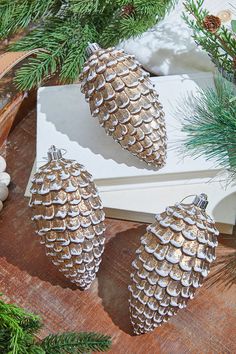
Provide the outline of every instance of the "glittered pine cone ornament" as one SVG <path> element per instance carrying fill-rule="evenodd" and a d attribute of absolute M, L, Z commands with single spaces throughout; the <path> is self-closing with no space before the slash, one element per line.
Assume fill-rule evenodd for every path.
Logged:
<path fill-rule="evenodd" d="M 99 195 L 91 176 L 82 165 L 73 160 L 66 159 L 62 157 L 61 151 L 52 146 L 49 150 L 48 155 L 48 163 L 41 167 L 34 177 L 32 182 L 30 206 L 32 207 L 33 215 L 33 219 L 36 225 L 36 232 L 41 238 L 41 243 L 45 245 L 47 255 L 51 258 L 52 262 L 72 283 L 76 283 L 81 289 L 87 289 L 95 278 L 97 272 L 100 264 L 105 242 L 104 233 L 105 227 L 104 222 L 105 216 Z"/>
<path fill-rule="evenodd" d="M 89 103 L 92 116 L 98 117 L 100 125 L 104 128 L 107 134 L 112 136 L 122 147 L 148 164 L 160 169 L 165 164 L 166 158 L 166 131 L 163 111 L 156 92 L 149 78 L 149 74 L 142 69 L 140 64 L 136 61 L 132 55 L 125 54 L 123 50 L 118 50 L 114 48 L 102 49 L 96 44 L 90 44 L 87 50 L 89 57 L 80 76 L 81 86 L 81 91 L 85 94 L 85 98 Z"/>
<path fill-rule="evenodd" d="M 209 267 L 211 263 L 215 258 L 215 249 L 218 243 L 217 239 L 218 233 L 213 220 L 206 214 L 205 209 L 207 205 L 207 198 L 205 194 L 197 196 L 192 204 L 187 204 L 179 203 L 174 206 L 168 207 L 166 211 L 156 216 L 156 222 L 147 227 L 146 233 L 141 239 L 141 245 L 136 252 L 136 258 L 132 264 L 134 270 L 131 275 L 130 296 L 130 312 L 132 325 L 135 333 L 140 334 L 152 331 L 175 315 L 179 309 L 186 307 L 188 300 L 193 298 L 197 289 L 201 286 L 205 278 L 209 272 Z"/>

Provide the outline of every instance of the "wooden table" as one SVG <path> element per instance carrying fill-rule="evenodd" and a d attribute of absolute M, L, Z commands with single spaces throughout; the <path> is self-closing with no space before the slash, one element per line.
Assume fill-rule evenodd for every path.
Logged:
<path fill-rule="evenodd" d="M 187 308 L 183 310 L 169 322 L 151 334 L 140 336 L 133 336 L 131 330 L 128 311 L 128 293 L 127 286 L 129 282 L 130 265 L 141 236 L 145 229 L 145 225 L 140 223 L 112 220 L 107 220 L 106 245 L 102 263 L 96 280 L 88 291 L 82 292 L 68 282 L 56 269 L 45 256 L 44 249 L 39 243 L 30 218 L 31 213 L 28 207 L 28 200 L 23 196 L 30 173 L 35 155 L 35 113 L 33 112 L 17 125 L 10 136 L 6 151 L 8 170 L 12 179 L 9 198 L 4 205 L 4 209 L 0 216 L 0 291 L 5 294 L 5 299 L 22 306 L 41 315 L 45 325 L 40 334 L 41 339 L 50 332 L 65 331 L 98 331 L 111 335 L 113 340 L 112 353 L 118 354 L 201 353 L 236 353 L 236 281 L 232 279 L 234 268 L 227 272 L 227 276 L 222 276 L 220 285 L 214 282 L 212 278 L 199 290 L 195 299 L 190 302 Z M 220 244 L 217 251 L 219 257 L 235 252 L 236 242 L 236 236 L 219 236 Z M 232 287 L 225 286 L 227 280 Z"/>

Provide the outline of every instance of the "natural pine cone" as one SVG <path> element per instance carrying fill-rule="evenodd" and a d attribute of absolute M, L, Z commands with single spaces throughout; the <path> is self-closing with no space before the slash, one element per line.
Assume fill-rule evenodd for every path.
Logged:
<path fill-rule="evenodd" d="M 104 222 L 105 216 L 99 195 L 91 176 L 84 167 L 75 161 L 62 158 L 60 150 L 55 149 L 53 145 L 48 154 L 49 158 L 49 162 L 40 168 L 33 178 L 31 191 L 32 195 L 30 205 L 33 210 L 33 219 L 36 224 L 37 233 L 41 238 L 41 243 L 45 245 L 46 253 L 51 259 L 53 263 L 72 283 L 76 283 L 81 289 L 87 289 L 95 278 L 97 272 L 101 261 L 101 256 L 104 250 L 104 245 L 105 239 L 103 234 L 105 229 Z"/>
<path fill-rule="evenodd" d="M 217 31 L 221 26 L 221 21 L 219 17 L 212 15 L 208 15 L 204 18 L 203 23 L 203 25 L 205 29 L 212 33 L 218 32 Z"/>
<path fill-rule="evenodd" d="M 130 308 L 131 320 L 135 334 L 140 334 L 150 332 L 170 319 L 180 309 L 185 307 L 188 300 L 194 297 L 196 289 L 202 285 L 204 278 L 209 274 L 209 265 L 215 258 L 215 249 L 218 243 L 217 239 L 218 233 L 213 221 L 205 212 L 207 201 L 205 194 L 196 197 L 192 204 L 186 204 L 180 203 L 166 209 L 166 211 L 156 216 L 156 222 L 147 227 L 147 231 L 141 240 L 141 245 L 136 252 L 137 256 L 133 263 L 134 272 L 131 275 L 132 284 L 128 287 L 131 293 L 130 300 Z"/>
<path fill-rule="evenodd" d="M 125 16 L 129 16 L 134 14 L 135 12 L 135 6 L 132 4 L 128 4 L 123 6 L 121 11 L 121 15 Z"/>
<path fill-rule="evenodd" d="M 81 89 L 89 103 L 92 116 L 98 117 L 100 125 L 104 127 L 107 134 L 112 136 L 122 147 L 150 165 L 161 168 L 165 163 L 166 157 L 166 131 L 162 106 L 158 100 L 158 96 L 148 78 L 149 74 L 144 71 L 132 55 L 125 54 L 123 50 L 118 50 L 114 48 L 102 49 L 96 44 L 92 44 L 87 48 L 91 55 L 86 63 L 80 76 L 81 84 Z"/>

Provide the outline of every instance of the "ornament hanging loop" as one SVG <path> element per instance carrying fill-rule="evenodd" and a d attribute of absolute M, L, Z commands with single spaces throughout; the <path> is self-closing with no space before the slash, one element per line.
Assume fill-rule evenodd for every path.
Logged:
<path fill-rule="evenodd" d="M 61 159 L 62 157 L 62 153 L 60 149 L 57 149 L 53 144 L 49 149 L 47 154 L 48 158 L 48 161 L 57 160 Z"/>
<path fill-rule="evenodd" d="M 181 203 L 186 199 L 192 197 L 194 197 L 194 199 L 192 203 L 194 205 L 200 208 L 200 209 L 205 210 L 208 204 L 208 198 L 206 194 L 204 193 L 199 194 L 201 195 L 195 195 L 197 194 L 192 195 L 189 195 L 182 199 L 180 203 Z"/>
<path fill-rule="evenodd" d="M 85 51 L 86 52 L 86 56 L 89 57 L 95 52 L 101 49 L 101 47 L 96 43 L 88 43 L 88 45 Z"/>
<path fill-rule="evenodd" d="M 205 210 L 208 204 L 208 199 L 206 194 L 204 193 L 199 194 L 201 195 L 196 195 L 195 200 L 194 198 L 193 204 L 203 210 Z"/>

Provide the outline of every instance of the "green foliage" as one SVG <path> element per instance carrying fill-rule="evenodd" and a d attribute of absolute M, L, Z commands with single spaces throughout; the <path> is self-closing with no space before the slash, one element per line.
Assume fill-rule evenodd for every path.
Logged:
<path fill-rule="evenodd" d="M 183 13 L 183 17 L 186 22 L 193 31 L 193 37 L 197 44 L 201 46 L 209 55 L 214 63 L 226 78 L 232 80 L 236 80 L 236 69 L 235 65 L 236 51 L 236 39 L 232 30 L 232 32 L 224 26 L 222 25 L 219 30 L 213 33 L 204 28 L 203 24 L 204 18 L 210 13 L 202 7 L 205 0 L 187 0 L 184 4 L 186 11 L 190 16 L 190 17 L 185 13 Z"/>
<path fill-rule="evenodd" d="M 32 334 L 37 332 L 41 326 L 41 322 L 39 317 L 33 314 L 28 313 L 24 310 L 16 306 L 17 305 L 7 304 L 0 300 L 0 352 L 3 354 L 7 353 L 10 354 L 19 354 L 40 353 L 39 348 L 35 343 L 35 340 Z"/>
<path fill-rule="evenodd" d="M 84 332 L 80 333 L 66 333 L 50 335 L 40 342 L 36 342 L 35 335 L 42 326 L 41 319 L 36 315 L 29 313 L 15 305 L 5 303 L 4 301 L 0 300 L 0 354 L 66 354 L 87 353 L 91 353 L 91 351 L 99 351 L 103 352 L 108 350 L 111 346 L 111 340 L 109 336 L 97 333 L 88 333 Z"/>
<path fill-rule="evenodd" d="M 85 60 L 85 48 L 89 42 L 97 42 L 104 47 L 115 45 L 121 40 L 139 35 L 153 26 L 164 17 L 177 0 L 104 0 L 0 0 L 0 39 L 5 38 L 19 29 L 28 27 L 30 31 L 23 39 L 11 46 L 10 50 L 28 50 L 36 48 L 42 48 L 48 51 L 39 54 L 20 69 L 16 78 L 16 83 L 19 89 L 24 90 L 40 85 L 43 80 L 58 72 L 61 82 L 72 82 L 78 77 Z M 131 12 L 127 11 L 127 6 L 132 8 Z"/>
<path fill-rule="evenodd" d="M 45 17 L 58 11 L 60 2 L 59 0 L 55 1 L 55 0 L 40 1 L 34 0 L 18 0 L 16 1 L 0 0 L 0 14 L 1 18 L 0 25 L 0 39 L 5 38 L 19 29 L 27 27 L 32 21 L 40 20 Z"/>
<path fill-rule="evenodd" d="M 120 40 L 124 40 L 133 37 L 137 36 L 146 31 L 160 21 L 177 1 L 175 0 L 147 0 L 149 1 L 137 0 L 130 1 L 124 0 L 119 0 L 112 4 L 112 7 L 107 6 L 110 11 L 108 19 L 106 26 L 102 28 L 101 35 L 101 45 L 106 46 L 116 45 Z M 135 9 L 134 12 L 129 15 L 122 12 L 122 8 L 128 5 L 132 5 Z M 107 10 L 108 9 L 104 8 L 105 13 L 103 17 L 107 15 Z"/>
<path fill-rule="evenodd" d="M 200 91 L 198 96 L 187 99 L 186 104 L 179 108 L 179 115 L 183 117 L 183 126 L 182 130 L 187 134 L 184 144 L 184 150 L 186 154 L 197 157 L 204 155 L 208 159 L 213 160 L 217 166 L 226 169 L 231 173 L 231 177 L 236 178 L 236 89 L 235 85 L 219 76 L 215 81 L 216 89 L 210 88 Z"/>
<path fill-rule="evenodd" d="M 50 335 L 43 340 L 41 344 L 42 348 L 44 349 L 47 354 L 66 354 L 87 353 L 93 351 L 99 352 L 103 352 L 108 350 L 111 346 L 111 341 L 109 336 L 104 335 L 96 333 L 90 333 L 82 332 L 80 333 L 64 333 L 60 335 Z"/>
<path fill-rule="evenodd" d="M 19 88 L 23 90 L 29 89 L 40 84 L 43 78 L 46 78 L 56 73 L 56 72 L 60 66 L 60 77 L 61 81 L 69 81 L 71 82 L 75 80 L 82 68 L 85 60 L 85 49 L 88 43 L 96 37 L 96 34 L 94 29 L 87 26 L 82 27 L 78 18 L 74 17 L 73 18 L 63 19 L 58 18 L 53 21 L 47 20 L 44 26 L 38 28 L 37 30 L 30 33 L 20 41 L 15 43 L 11 47 L 12 50 L 28 50 L 36 48 L 43 48 L 47 51 L 39 53 L 36 58 L 29 59 L 28 63 L 24 65 L 20 68 L 16 77 L 16 83 Z"/>

